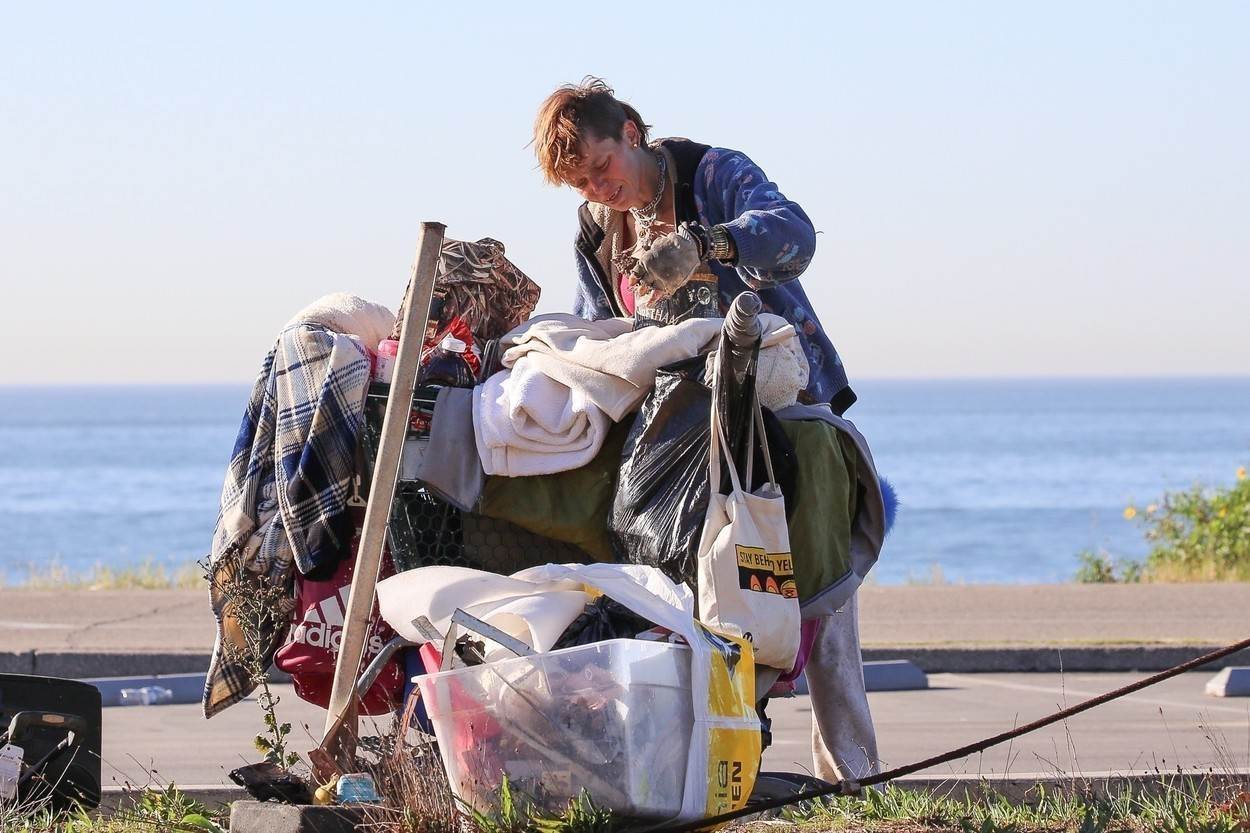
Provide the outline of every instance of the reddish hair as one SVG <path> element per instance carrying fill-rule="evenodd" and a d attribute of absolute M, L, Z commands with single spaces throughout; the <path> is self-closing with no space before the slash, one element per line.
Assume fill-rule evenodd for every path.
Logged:
<path fill-rule="evenodd" d="M 568 173 L 583 161 L 582 141 L 588 134 L 597 139 L 621 140 L 625 121 L 633 121 L 639 131 L 639 142 L 646 143 L 649 128 L 632 106 L 617 99 L 612 89 L 601 79 L 589 75 L 579 84 L 565 84 L 552 93 L 541 105 L 534 124 L 533 143 L 540 167 L 547 181 L 554 185 L 566 184 Z"/>

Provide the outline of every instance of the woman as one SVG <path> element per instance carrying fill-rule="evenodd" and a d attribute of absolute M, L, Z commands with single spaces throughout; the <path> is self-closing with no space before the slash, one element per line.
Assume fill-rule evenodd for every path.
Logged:
<path fill-rule="evenodd" d="M 742 290 L 757 290 L 767 309 L 794 323 L 810 367 L 809 383 L 798 399 L 805 404 L 828 403 L 839 416 L 856 400 L 836 351 L 820 325 L 798 280 L 814 255 L 815 231 L 805 212 L 781 192 L 744 153 L 670 138 L 648 143 L 648 127 L 633 107 L 618 100 L 602 80 L 589 78 L 581 84 L 561 86 L 541 105 L 534 129 L 534 144 L 541 168 L 550 184 L 571 186 L 587 200 L 579 209 L 580 229 L 576 241 L 579 282 L 573 311 L 589 320 L 628 315 L 662 324 L 693 316 L 720 317 Z M 865 692 L 858 635 L 855 596 L 842 609 L 808 634 L 814 643 L 806 670 L 813 714 L 813 761 L 816 774 L 826 779 L 865 776 L 877 770 L 876 740 Z"/>
<path fill-rule="evenodd" d="M 562 86 L 544 101 L 535 123 L 534 146 L 547 181 L 571 186 L 587 200 L 579 210 L 580 230 L 576 241 L 579 283 L 573 311 L 588 319 L 630 315 L 664 324 L 693 316 L 719 317 L 739 293 L 751 288 L 759 293 L 767 310 L 794 323 L 810 367 L 809 383 L 798 399 L 805 404 L 829 403 L 841 415 L 855 400 L 837 352 L 820 325 L 798 280 L 814 254 L 815 234 L 811 221 L 797 204 L 788 200 L 745 154 L 676 138 L 648 143 L 648 127 L 633 107 L 616 99 L 604 81 L 589 78 L 583 84 Z"/>

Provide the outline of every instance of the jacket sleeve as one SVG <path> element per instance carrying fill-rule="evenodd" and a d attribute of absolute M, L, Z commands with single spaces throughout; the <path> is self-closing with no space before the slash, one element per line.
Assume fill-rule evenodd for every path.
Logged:
<path fill-rule="evenodd" d="M 733 237 L 737 251 L 736 267 L 745 282 L 757 289 L 798 278 L 807 267 L 815 252 L 815 232 L 812 222 L 798 204 L 787 199 L 756 164 L 741 152 L 714 148 L 704 157 L 701 174 L 710 221 L 724 225 Z"/>

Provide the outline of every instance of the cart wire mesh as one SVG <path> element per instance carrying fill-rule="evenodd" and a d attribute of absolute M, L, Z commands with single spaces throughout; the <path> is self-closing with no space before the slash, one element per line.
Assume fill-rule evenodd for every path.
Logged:
<path fill-rule="evenodd" d="M 587 562 L 591 559 L 579 547 L 532 533 L 509 522 L 463 511 L 439 498 L 420 481 L 401 478 L 397 486 L 388 524 L 387 543 L 396 572 L 427 566 L 460 566 L 507 575 L 529 567 L 549 563 Z M 367 490 L 380 441 L 383 418 L 389 393 L 389 385 L 376 383 L 369 388 L 365 409 L 365 427 L 362 433 L 362 489 Z M 438 388 L 422 386 L 415 390 L 405 443 L 428 441 Z"/>

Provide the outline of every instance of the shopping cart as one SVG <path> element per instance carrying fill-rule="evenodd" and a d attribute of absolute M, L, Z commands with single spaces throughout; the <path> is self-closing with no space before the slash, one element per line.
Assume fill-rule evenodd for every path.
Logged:
<path fill-rule="evenodd" d="M 463 566 L 507 575 L 534 565 L 587 562 L 587 554 L 576 546 L 525 530 L 512 523 L 461 510 L 445 502 L 419 481 L 375 477 L 374 462 L 383 456 L 388 442 L 395 443 L 395 432 L 387 428 L 402 408 L 391 401 L 395 393 L 390 385 L 374 384 L 367 395 L 362 443 L 361 492 L 367 494 L 367 484 L 382 481 L 394 496 L 386 510 L 385 541 L 397 572 L 428 566 Z M 749 292 L 740 295 L 727 315 L 722 343 L 726 347 L 716 382 L 722 388 L 715 400 L 723 406 L 722 419 L 728 429 L 732 453 L 736 459 L 751 452 L 747 438 L 753 406 L 755 361 L 761 332 L 758 316 L 763 306 L 758 296 Z M 404 443 L 426 441 L 437 401 L 437 388 L 417 385 L 413 391 L 404 432 Z M 411 289 L 420 315 L 405 323 L 405 331 L 424 332 L 433 293 L 433 267 L 424 242 Z M 752 800 L 770 798 L 810 786 L 813 779 L 781 773 L 760 773 Z M 336 705 L 348 700 L 338 695 L 339 679 L 331 703 L 331 716 L 339 713 L 334 731 L 329 720 L 323 749 L 333 749 L 333 736 L 344 724 Z M 358 661 L 347 655 L 348 634 L 345 630 L 339 670 L 353 668 Z M 765 696 L 777 674 L 766 670 L 759 678 L 756 691 Z M 489 348 L 482 369 L 483 374 L 493 371 Z M 342 682 L 353 690 L 361 675 L 356 674 Z M 358 572 L 358 577 L 377 568 L 371 564 Z M 428 279 L 421 282 L 423 258 Z M 441 226 L 435 236 L 441 240 Z"/>

